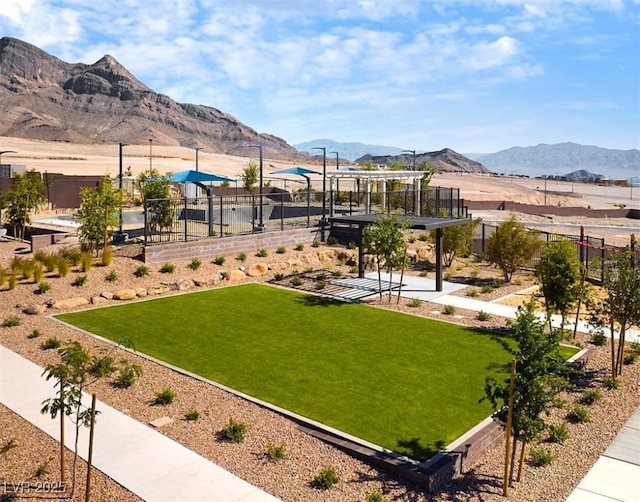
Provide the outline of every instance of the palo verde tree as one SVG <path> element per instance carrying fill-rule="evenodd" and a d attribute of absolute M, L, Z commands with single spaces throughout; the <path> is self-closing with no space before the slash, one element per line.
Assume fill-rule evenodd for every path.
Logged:
<path fill-rule="evenodd" d="M 467 256 L 471 251 L 471 245 L 475 236 L 478 227 L 482 220 L 478 218 L 474 220 L 470 220 L 464 224 L 446 227 L 442 228 L 442 253 L 444 264 L 447 268 L 451 266 L 456 256 Z M 435 242 L 436 236 L 436 230 L 430 230 L 431 241 Z"/>
<path fill-rule="evenodd" d="M 539 250 L 542 244 L 538 234 L 529 230 L 512 216 L 509 220 L 500 223 L 496 229 L 495 233 L 490 237 L 487 247 L 487 257 L 490 262 L 498 266 L 503 273 L 506 282 L 510 282 L 514 273 L 530 262 Z"/>
<path fill-rule="evenodd" d="M 564 239 L 547 244 L 541 255 L 541 259 L 536 268 L 536 274 L 541 286 L 540 287 L 544 302 L 550 331 L 552 330 L 551 315 L 560 314 L 561 318 L 560 332 L 563 332 L 567 317 L 582 295 L 582 276 L 580 260 L 576 251 L 575 244 L 568 240 Z"/>
<path fill-rule="evenodd" d="M 169 228 L 173 225 L 174 215 L 171 199 L 171 172 L 162 176 L 156 168 L 146 170 L 139 174 L 137 182 L 147 215 L 147 227 L 146 231 L 150 233 L 154 230 L 163 230 Z"/>
<path fill-rule="evenodd" d="M 46 200 L 46 185 L 40 173 L 32 170 L 33 171 L 26 171 L 23 175 L 17 174 L 12 178 L 12 185 L 10 189 L 2 194 L 0 198 L 0 208 L 4 208 L 4 215 L 7 222 L 12 228 L 14 237 L 23 241 L 25 234 L 26 226 L 31 223 L 31 214 L 39 208 Z"/>
<path fill-rule="evenodd" d="M 254 193 L 257 184 L 259 179 L 259 167 L 258 163 L 255 159 L 251 159 L 239 174 L 240 179 L 242 180 L 243 186 L 246 191 L 250 193 Z"/>
<path fill-rule="evenodd" d="M 611 261 L 605 269 L 603 287 L 605 293 L 602 298 L 592 299 L 589 303 L 589 309 L 591 313 L 591 323 L 596 331 L 603 332 L 605 328 L 609 330 L 611 346 L 611 361 L 612 377 L 615 378 L 622 373 L 625 346 L 626 332 L 632 326 L 640 324 L 640 263 L 636 263 L 635 252 L 628 246 L 619 252 L 612 255 Z M 616 349 L 615 335 L 617 335 L 618 343 Z"/>
<path fill-rule="evenodd" d="M 511 453 L 511 466 L 515 465 L 516 443 L 521 442 L 519 478 L 522 470 L 526 445 L 537 439 L 546 426 L 544 417 L 556 402 L 558 393 L 568 385 L 567 379 L 560 375 L 563 362 L 558 350 L 560 338 L 558 334 L 554 333 L 547 335 L 545 331 L 545 323 L 537 317 L 535 299 L 518 309 L 517 316 L 513 323 L 515 347 L 503 339 L 496 338 L 497 342 L 515 359 L 516 367 L 513 396 L 512 421 L 513 449 Z M 511 377 L 500 383 L 492 375 L 485 379 L 485 396 L 479 401 L 488 400 L 494 409 L 493 415 L 505 426 L 507 422 Z"/>
<path fill-rule="evenodd" d="M 379 214 L 377 223 L 366 228 L 364 236 L 364 247 L 365 253 L 373 255 L 375 259 L 378 273 L 378 278 L 380 290 L 380 298 L 382 298 L 382 293 L 381 270 L 383 269 L 389 276 L 389 286 L 388 293 L 390 302 L 391 298 L 393 271 L 403 266 L 406 262 L 406 244 L 404 239 L 403 230 L 407 226 L 400 222 L 397 215 L 393 214 Z"/>
<path fill-rule="evenodd" d="M 100 245 L 104 248 L 115 233 L 115 229 L 119 222 L 119 212 L 123 203 L 123 197 L 121 191 L 115 188 L 109 177 L 105 175 L 97 187 L 90 187 L 82 188 L 80 192 L 80 206 L 75 215 L 75 220 L 80 224 L 78 231 L 81 240 L 89 244 L 97 253 Z"/>

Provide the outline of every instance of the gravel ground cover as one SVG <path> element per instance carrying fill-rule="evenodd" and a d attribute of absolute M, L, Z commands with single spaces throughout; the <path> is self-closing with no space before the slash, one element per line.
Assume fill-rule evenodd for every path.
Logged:
<path fill-rule="evenodd" d="M 304 434 L 289 420 L 221 390 L 150 362 L 134 354 L 120 354 L 143 367 L 143 377 L 128 390 L 115 388 L 109 381 L 99 382 L 93 389 L 102 401 L 145 423 L 165 415 L 175 419 L 162 432 L 230 471 L 285 501 L 364 501 L 375 489 L 382 489 L 388 499 L 396 501 L 422 501 L 501 500 L 502 449 L 498 446 L 436 496 L 428 497 L 419 488 L 365 464 Z M 5 287 L 0 290 L 0 321 L 14 315 L 21 318 L 20 326 L 0 328 L 0 343 L 42 366 L 58 360 L 55 351 L 41 349 L 42 340 L 54 335 L 63 340 L 77 340 L 97 354 L 109 349 L 103 343 L 51 320 L 46 314 L 25 315 L 23 309 L 29 306 L 42 306 L 55 300 L 80 296 L 90 298 L 104 292 L 128 287 L 151 288 L 162 280 L 184 278 L 205 279 L 220 271 L 248 267 L 255 261 L 270 261 L 251 256 L 242 264 L 229 257 L 224 265 L 218 266 L 203 260 L 203 266 L 192 272 L 185 263 L 176 263 L 176 271 L 168 277 L 153 266 L 148 277 L 137 278 L 132 274 L 141 263 L 133 258 L 140 250 L 123 247 L 110 267 L 95 267 L 88 271 L 85 286 L 77 287 L 70 285 L 79 272 L 71 272 L 66 278 L 48 277 L 52 288 L 45 294 L 35 295 L 36 284 L 22 283 L 10 291 Z M 597 349 L 588 366 L 588 377 L 579 385 L 601 388 L 602 399 L 590 407 L 591 423 L 569 425 L 570 436 L 563 445 L 548 444 L 556 458 L 546 467 L 527 466 L 523 479 L 511 491 L 510 500 L 521 501 L 541 500 L 563 501 L 608 446 L 627 419 L 640 404 L 640 364 L 625 366 L 619 390 L 609 391 L 601 387 L 608 365 L 608 346 Z M 58 453 L 55 442 L 32 431 L 30 425 L 10 412 L 0 409 L 0 444 L 12 437 L 19 437 L 20 455 L 14 449 L 0 458 L 0 483 L 9 480 L 9 475 L 26 476 L 41 462 Z M 403 299 L 399 304 L 376 300 L 371 305 L 380 308 L 389 308 L 412 314 L 443 318 L 440 307 L 426 302 L 415 308 Z M 233 444 L 219 439 L 218 434 L 230 417 L 247 423 L 247 438 L 243 443 Z M 477 321 L 477 313 L 459 310 L 447 319 L 469 325 L 496 328 L 504 327 L 504 319 L 493 317 L 487 321 Z M 323 466 L 334 466 L 341 481 L 327 492 L 312 486 L 314 477 Z M 93 500 L 136 500 L 129 493 L 111 495 L 122 488 L 105 476 L 105 488 Z M 0 266 L 7 267 L 15 253 L 24 253 L 24 245 L 13 242 L 0 243 Z M 176 400 L 166 407 L 152 406 L 154 392 L 166 387 L 176 391 Z M 278 462 L 271 461 L 266 454 L 267 441 L 286 444 L 286 458 Z M 200 420 L 193 422 L 184 419 L 186 412 L 194 408 L 200 410 Z M 564 394 L 567 401 L 576 402 L 582 391 L 580 387 Z M 552 410 L 553 420 L 561 421 L 568 412 L 564 410 Z M 105 277 L 113 268 L 119 276 L 115 283 L 106 282 Z M 587 346 L 589 337 L 579 334 L 578 342 Z M 35 328 L 43 334 L 39 338 L 28 338 Z M 349 267 L 335 264 L 331 268 L 348 271 Z M 261 281 L 273 277 L 269 275 L 246 280 Z M 288 250 L 278 261 L 296 254 Z M 508 289 L 503 285 L 499 290 L 504 294 Z M 55 473 L 54 460 L 49 471 Z"/>

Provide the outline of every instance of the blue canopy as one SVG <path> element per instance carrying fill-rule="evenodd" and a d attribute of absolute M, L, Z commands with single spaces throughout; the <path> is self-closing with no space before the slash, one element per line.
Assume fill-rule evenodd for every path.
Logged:
<path fill-rule="evenodd" d="M 235 182 L 236 180 L 226 177 L 214 174 L 212 174 L 200 171 L 190 170 L 186 170 L 175 173 L 171 176 L 171 182 L 180 183 L 192 182 L 193 183 L 218 182 Z"/>
<path fill-rule="evenodd" d="M 295 166 L 293 167 L 287 168 L 271 173 L 272 174 L 291 174 L 305 176 L 311 174 L 316 174 L 321 175 L 322 173 L 303 167 L 299 166 Z"/>

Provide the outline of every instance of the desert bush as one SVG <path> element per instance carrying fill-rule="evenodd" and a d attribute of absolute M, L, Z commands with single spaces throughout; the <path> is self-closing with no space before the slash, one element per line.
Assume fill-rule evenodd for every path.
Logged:
<path fill-rule="evenodd" d="M 588 409 L 583 406 L 575 405 L 568 414 L 567 417 L 568 420 L 573 423 L 585 423 L 590 422 L 590 415 Z"/>
<path fill-rule="evenodd" d="M 314 485 L 319 488 L 325 490 L 330 488 L 339 482 L 339 477 L 335 469 L 329 466 L 330 467 L 323 467 L 314 478 Z"/>
<path fill-rule="evenodd" d="M 454 314 L 456 310 L 454 306 L 452 305 L 445 305 L 443 308 L 443 313 L 447 315 L 452 315 Z"/>
<path fill-rule="evenodd" d="M 2 324 L 3 327 L 16 327 L 21 325 L 22 323 L 22 319 L 18 316 L 14 315 L 12 315 L 6 318 L 5 318 Z"/>
<path fill-rule="evenodd" d="M 32 276 L 35 283 L 39 283 L 43 281 L 45 274 L 42 264 L 39 262 L 33 262 Z"/>
<path fill-rule="evenodd" d="M 569 430 L 565 422 L 563 422 L 557 425 L 550 425 L 547 427 L 548 437 L 548 441 L 554 443 L 562 443 L 569 438 L 570 434 Z"/>
<path fill-rule="evenodd" d="M 425 242 L 429 241 L 429 237 L 430 238 L 428 233 L 422 233 L 418 236 L 418 240 Z"/>
<path fill-rule="evenodd" d="M 494 287 L 491 285 L 490 285 L 486 284 L 488 285 L 483 285 L 481 288 L 481 293 L 484 294 L 492 293 L 494 291 Z"/>
<path fill-rule="evenodd" d="M 199 419 L 200 415 L 199 411 L 195 409 L 191 409 L 187 411 L 185 415 L 185 419 L 188 421 L 196 421 Z"/>
<path fill-rule="evenodd" d="M 40 282 L 36 290 L 35 289 L 36 294 L 43 294 L 47 292 L 51 289 L 51 285 L 47 282 L 45 281 L 41 281 L 43 282 Z"/>
<path fill-rule="evenodd" d="M 135 277 L 141 278 L 149 275 L 150 271 L 149 267 L 145 265 L 140 265 L 134 272 Z"/>
<path fill-rule="evenodd" d="M 276 249 L 276 253 L 278 254 L 282 254 L 286 253 L 286 248 L 284 246 L 280 246 Z"/>
<path fill-rule="evenodd" d="M 8 286 L 9 290 L 14 290 L 18 282 L 18 277 L 16 273 L 12 273 L 9 277 L 8 282 Z"/>
<path fill-rule="evenodd" d="M 379 489 L 375 491 L 370 493 L 367 497 L 367 501 L 365 502 L 388 502 L 388 499 L 384 497 L 383 492 Z"/>
<path fill-rule="evenodd" d="M 165 263 L 160 267 L 159 271 L 160 273 L 169 274 L 174 272 L 175 270 L 175 265 L 170 263 Z"/>
<path fill-rule="evenodd" d="M 71 263 L 66 257 L 62 256 L 58 256 L 56 260 L 56 267 L 58 275 L 60 278 L 67 276 L 69 271 L 71 267 Z"/>
<path fill-rule="evenodd" d="M 545 466 L 551 463 L 554 457 L 551 451 L 545 447 L 539 446 L 530 449 L 529 456 L 533 465 L 538 467 Z"/>
<path fill-rule="evenodd" d="M 315 283 L 315 289 L 317 290 L 321 290 L 325 288 L 326 286 L 326 281 L 324 280 L 320 280 Z"/>
<path fill-rule="evenodd" d="M 8 273 L 7 269 L 3 268 L 5 267 L 0 267 L 0 288 L 3 286 L 7 279 Z"/>
<path fill-rule="evenodd" d="M 223 265 L 225 262 L 225 257 L 221 256 L 218 256 L 213 259 L 212 263 L 219 266 Z"/>
<path fill-rule="evenodd" d="M 347 248 L 351 250 L 353 250 L 357 248 L 357 246 L 356 242 L 352 241 L 349 241 L 347 245 Z"/>
<path fill-rule="evenodd" d="M 320 245 L 321 244 L 319 240 L 314 240 L 312 244 L 313 249 L 314 248 L 318 248 Z"/>
<path fill-rule="evenodd" d="M 241 262 L 247 261 L 246 260 L 247 256 L 246 253 L 242 252 L 241 252 L 237 254 L 236 259 L 237 260 Z"/>
<path fill-rule="evenodd" d="M 29 339 L 34 339 L 39 337 L 43 334 L 37 329 L 35 329 L 26 337 Z"/>
<path fill-rule="evenodd" d="M 451 281 L 452 277 L 453 279 L 453 274 L 449 271 L 443 275 L 443 279 L 446 281 Z"/>
<path fill-rule="evenodd" d="M 175 392 L 168 388 L 165 388 L 160 391 L 154 393 L 155 398 L 154 399 L 153 404 L 158 405 L 167 405 L 171 404 L 175 400 L 176 396 Z"/>
<path fill-rule="evenodd" d="M 619 387 L 619 383 L 618 379 L 608 376 L 610 377 L 605 377 L 603 380 L 603 385 L 606 389 L 611 390 L 618 389 Z"/>
<path fill-rule="evenodd" d="M 423 301 L 418 298 L 412 298 L 407 302 L 408 307 L 415 308 L 417 308 L 421 306 Z"/>
<path fill-rule="evenodd" d="M 464 294 L 468 297 L 475 298 L 479 296 L 479 293 L 477 289 L 471 289 Z"/>
<path fill-rule="evenodd" d="M 102 249 L 101 258 L 101 262 L 102 266 L 110 266 L 113 260 L 113 248 L 110 246 L 106 246 Z"/>
<path fill-rule="evenodd" d="M 93 257 L 90 253 L 86 252 L 82 252 L 80 256 L 80 268 L 82 272 L 88 272 L 91 268 L 93 264 Z"/>
<path fill-rule="evenodd" d="M 607 337 L 601 332 L 594 332 L 590 340 L 591 343 L 595 346 L 604 346 L 607 342 Z"/>
<path fill-rule="evenodd" d="M 638 358 L 638 354 L 634 352 L 627 352 L 624 356 L 623 360 L 623 364 L 628 365 L 630 365 L 634 363 L 637 359 Z"/>
<path fill-rule="evenodd" d="M 336 236 L 329 236 L 326 241 L 327 245 L 334 246 L 332 245 L 337 245 L 339 242 Z"/>
<path fill-rule="evenodd" d="M 72 265 L 70 266 L 75 266 L 79 265 L 81 257 L 81 250 L 78 248 L 68 248 L 61 251 L 58 255 L 68 260 L 67 261 Z"/>
<path fill-rule="evenodd" d="M 116 270 L 112 270 L 105 276 L 105 280 L 108 282 L 116 282 L 118 278 L 118 274 L 117 274 Z"/>
<path fill-rule="evenodd" d="M 49 338 L 43 342 L 41 346 L 43 350 L 56 349 L 60 348 L 61 344 L 61 342 L 58 338 L 54 337 Z"/>
<path fill-rule="evenodd" d="M 303 251 L 304 249 L 304 244 L 300 243 L 296 244 L 294 249 L 297 251 Z"/>
<path fill-rule="evenodd" d="M 235 443 L 241 443 L 245 438 L 247 428 L 245 423 L 236 421 L 231 417 L 230 417 L 228 422 L 223 431 L 224 436 L 229 440 Z"/>
<path fill-rule="evenodd" d="M 579 400 L 580 404 L 585 405 L 591 405 L 600 400 L 602 396 L 599 390 L 595 389 L 586 389 L 582 394 Z"/>
<path fill-rule="evenodd" d="M 482 321 L 488 321 L 491 317 L 491 315 L 490 314 L 486 312 L 481 310 L 482 311 L 479 311 L 476 317 L 477 320 Z"/>
<path fill-rule="evenodd" d="M 196 257 L 194 257 L 187 266 L 190 269 L 194 271 L 200 268 L 202 264 L 202 262 L 200 258 Z"/>
<path fill-rule="evenodd" d="M 278 461 L 284 459 L 286 456 L 286 443 L 284 442 L 280 443 L 276 443 L 267 438 L 266 443 L 266 451 L 268 456 L 271 460 Z"/>
<path fill-rule="evenodd" d="M 93 376 L 97 378 L 102 378 L 106 376 L 110 375 L 116 371 L 116 367 L 115 362 L 112 356 L 104 356 L 106 357 L 93 358 L 89 367 L 89 373 Z"/>
<path fill-rule="evenodd" d="M 295 276 L 291 278 L 290 283 L 294 286 L 299 286 L 302 284 L 302 280 L 297 276 Z"/>
<path fill-rule="evenodd" d="M 283 273 L 278 272 L 274 274 L 274 280 L 277 281 L 282 281 L 284 278 L 285 277 Z"/>
<path fill-rule="evenodd" d="M 128 388 L 132 386 L 135 382 L 142 374 L 142 368 L 140 365 L 134 364 L 127 360 L 123 359 L 118 370 L 118 374 L 115 380 L 114 385 L 120 388 Z"/>
<path fill-rule="evenodd" d="M 87 280 L 87 275 L 79 275 L 72 281 L 72 285 L 76 287 L 80 287 L 86 284 Z"/>
<path fill-rule="evenodd" d="M 268 256 L 268 252 L 266 249 L 262 248 L 256 252 L 256 256 L 259 257 L 264 257 Z"/>

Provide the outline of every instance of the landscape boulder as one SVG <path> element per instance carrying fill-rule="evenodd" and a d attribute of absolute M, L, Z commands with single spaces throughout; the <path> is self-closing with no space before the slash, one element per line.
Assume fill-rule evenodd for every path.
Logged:
<path fill-rule="evenodd" d="M 246 273 L 240 270 L 230 270 L 226 275 L 226 280 L 229 282 L 240 282 L 246 279 Z"/>
<path fill-rule="evenodd" d="M 116 291 L 113 295 L 113 299 L 118 300 L 124 301 L 131 300 L 135 299 L 137 297 L 135 289 L 132 289 L 128 288 L 130 289 L 124 289 Z"/>
<path fill-rule="evenodd" d="M 89 304 L 89 299 L 82 297 L 73 297 L 68 299 L 60 300 L 56 301 L 51 307 L 58 310 L 64 310 L 76 308 L 82 306 Z"/>
<path fill-rule="evenodd" d="M 135 289 L 136 293 L 136 296 L 139 297 L 146 297 L 148 294 L 148 292 L 146 288 L 137 288 Z"/>
<path fill-rule="evenodd" d="M 107 302 L 107 299 L 102 296 L 93 296 L 90 301 L 93 305 L 103 304 Z"/>
<path fill-rule="evenodd" d="M 268 272 L 268 268 L 267 264 L 263 263 L 258 263 L 251 266 L 245 274 L 251 277 L 257 277 L 266 275 Z"/>
<path fill-rule="evenodd" d="M 23 309 L 23 313 L 27 314 L 28 315 L 37 315 L 41 314 L 45 311 L 46 307 L 45 305 L 39 305 L 33 304 L 27 306 Z"/>
<path fill-rule="evenodd" d="M 168 287 L 172 291 L 186 291 L 194 287 L 195 285 L 194 281 L 190 279 L 183 278 L 175 281 L 162 282 L 161 285 Z"/>
<path fill-rule="evenodd" d="M 107 300 L 112 300 L 114 296 L 112 292 L 104 291 L 106 292 L 102 292 L 100 296 L 101 296 Z"/>

